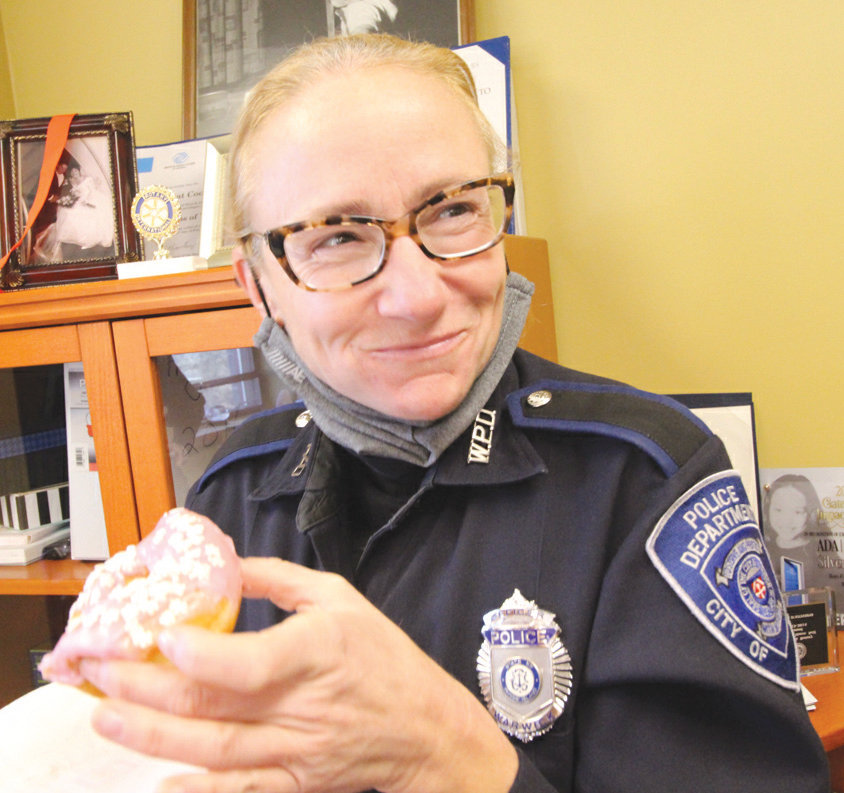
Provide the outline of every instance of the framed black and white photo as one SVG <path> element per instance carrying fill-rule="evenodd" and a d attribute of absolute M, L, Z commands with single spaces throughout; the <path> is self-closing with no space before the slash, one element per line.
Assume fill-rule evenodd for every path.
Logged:
<path fill-rule="evenodd" d="M 240 106 L 247 91 L 297 45 L 316 37 L 362 32 L 387 32 L 452 48 L 474 39 L 473 0 L 300 0 L 183 0 L 184 112 L 183 134 L 185 138 L 218 136 L 231 132 Z"/>
<path fill-rule="evenodd" d="M 44 166 L 50 118 L 23 119 L 0 122 L 0 208 L 3 220 L 0 224 L 0 257 L 21 241 L 5 263 L 0 278 L 5 289 L 111 278 L 116 277 L 116 263 L 139 259 L 140 239 L 130 219 L 131 200 L 137 188 L 132 113 L 75 115 L 70 122 L 66 139 L 62 139 L 54 167 Z M 32 217 L 44 168 L 49 168 L 49 188 L 41 195 L 40 210 Z"/>

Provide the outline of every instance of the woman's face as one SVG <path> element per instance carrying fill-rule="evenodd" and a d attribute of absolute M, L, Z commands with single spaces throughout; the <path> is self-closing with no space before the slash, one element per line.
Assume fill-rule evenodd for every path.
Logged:
<path fill-rule="evenodd" d="M 771 495 L 768 518 L 771 529 L 776 533 L 778 542 L 781 546 L 791 543 L 803 542 L 801 535 L 806 526 L 808 516 L 806 499 L 803 493 L 795 487 L 788 485 L 778 489 Z"/>
<path fill-rule="evenodd" d="M 294 285 L 263 244 L 261 248 L 261 281 L 275 319 L 284 325 L 301 359 L 319 379 L 353 400 L 388 415 L 407 420 L 434 420 L 456 409 L 487 362 L 498 338 L 505 288 L 506 268 L 502 245 L 447 266 L 426 257 L 408 236 L 394 239 L 384 268 L 374 279 L 340 292 L 308 292 Z M 252 163 L 255 188 L 247 205 L 251 229 L 259 233 L 286 224 L 338 214 L 357 214 L 395 220 L 440 189 L 490 174 L 487 151 L 470 111 L 441 80 L 405 69 L 384 67 L 327 78 L 266 120 L 253 141 Z"/>

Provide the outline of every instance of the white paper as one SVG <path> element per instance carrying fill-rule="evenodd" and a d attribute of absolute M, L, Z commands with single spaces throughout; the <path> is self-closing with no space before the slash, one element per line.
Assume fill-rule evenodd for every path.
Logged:
<path fill-rule="evenodd" d="M 207 150 L 209 145 L 205 139 L 196 139 L 167 144 L 137 148 L 139 188 L 157 185 L 167 187 L 177 196 L 181 209 L 181 220 L 176 234 L 164 241 L 163 245 L 173 257 L 198 255 L 200 247 L 200 233 Z M 152 259 L 157 246 L 155 241 L 144 241 L 146 259 Z"/>
<path fill-rule="evenodd" d="M 692 412 L 702 419 L 723 442 L 733 465 L 739 472 L 751 506 L 758 520 L 761 520 L 758 498 L 758 485 L 754 438 L 753 416 L 751 405 L 729 405 L 713 407 L 692 408 Z"/>
<path fill-rule="evenodd" d="M 116 793 L 154 793 L 159 782 L 170 776 L 198 771 L 193 766 L 147 757 L 101 738 L 91 727 L 91 715 L 100 700 L 73 687 L 57 684 L 50 684 L 39 688 L 11 703 L 0 711 L 0 793 Z"/>
<path fill-rule="evenodd" d="M 454 48 L 454 52 L 463 59 L 469 68 L 476 86 L 479 107 L 491 124 L 496 133 L 512 152 L 512 167 L 516 183 L 513 217 L 510 232 L 522 235 L 527 234 L 523 184 L 520 164 L 516 113 L 509 51 L 509 37 L 500 37 Z"/>
<path fill-rule="evenodd" d="M 482 111 L 492 125 L 499 138 L 508 145 L 512 144 L 508 121 L 509 108 L 508 103 L 508 80 L 507 65 L 485 50 L 479 43 L 454 49 L 455 51 L 468 65 L 475 83 L 478 96 L 478 103 Z"/>
<path fill-rule="evenodd" d="M 804 703 L 806 707 L 807 711 L 812 711 L 816 709 L 817 699 L 805 686 L 801 684 L 801 690 L 803 698 Z"/>
<path fill-rule="evenodd" d="M 181 220 L 176 234 L 164 241 L 163 246 L 173 258 L 199 256 L 207 260 L 209 266 L 229 264 L 232 241 L 224 239 L 223 195 L 225 187 L 226 156 L 231 135 L 224 135 L 213 138 L 188 140 L 165 144 L 137 148 L 138 178 L 140 188 L 159 185 L 170 189 L 177 197 L 181 210 Z M 153 241 L 145 241 L 145 258 L 151 260 L 158 245 Z"/>

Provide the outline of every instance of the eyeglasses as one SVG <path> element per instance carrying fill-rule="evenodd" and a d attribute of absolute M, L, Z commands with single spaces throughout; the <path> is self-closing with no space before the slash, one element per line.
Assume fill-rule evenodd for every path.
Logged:
<path fill-rule="evenodd" d="M 439 192 L 400 218 L 390 221 L 366 216 L 336 215 L 318 220 L 289 224 L 266 232 L 249 234 L 242 240 L 256 257 L 260 243 L 263 239 L 287 275 L 301 288 L 312 291 L 332 291 L 345 289 L 371 279 L 383 269 L 392 241 L 401 236 L 409 236 L 429 258 L 446 262 L 473 256 L 491 248 L 502 239 L 511 218 L 515 186 L 511 173 L 474 180 Z"/>

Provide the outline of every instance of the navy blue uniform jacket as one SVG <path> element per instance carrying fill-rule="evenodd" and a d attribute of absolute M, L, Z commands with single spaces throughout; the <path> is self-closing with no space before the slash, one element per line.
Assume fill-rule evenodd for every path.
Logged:
<path fill-rule="evenodd" d="M 472 426 L 427 470 L 416 496 L 370 539 L 359 561 L 353 557 L 348 527 L 353 520 L 336 497 L 327 439 L 313 423 L 297 428 L 301 406 L 273 411 L 243 424 L 194 488 L 186 505 L 210 517 L 234 538 L 239 555 L 278 556 L 313 568 L 341 573 L 466 687 L 480 696 L 476 663 L 484 614 L 499 607 L 516 590 L 555 616 L 572 663 L 572 687 L 563 712 L 549 732 L 526 744 L 513 738 L 521 757 L 514 793 L 712 792 L 821 793 L 828 790 L 826 758 L 797 692 L 764 675 L 712 634 L 649 558 L 645 546 L 656 525 L 682 495 L 706 477 L 732 467 L 721 442 L 688 412 L 664 399 L 563 368 L 519 350 L 486 407 L 496 415 L 492 434 L 481 433 L 489 462 L 469 462 Z M 277 623 L 285 614 L 266 601 L 244 601 L 238 628 L 255 630 Z M 551 400 L 533 408 L 526 397 L 543 389 Z"/>

